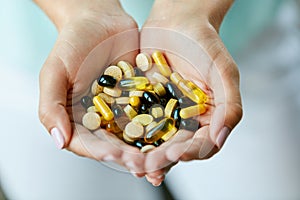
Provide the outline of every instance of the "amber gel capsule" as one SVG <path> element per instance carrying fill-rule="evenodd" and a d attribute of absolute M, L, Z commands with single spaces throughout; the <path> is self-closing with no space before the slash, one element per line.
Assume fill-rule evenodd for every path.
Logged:
<path fill-rule="evenodd" d="M 162 120 L 157 124 L 157 125 L 150 130 L 148 131 L 150 132 L 146 133 L 144 140 L 148 143 L 152 143 L 158 140 L 163 137 L 163 136 L 168 134 L 174 128 L 175 124 L 174 120 L 171 118 L 166 118 Z"/>
<path fill-rule="evenodd" d="M 127 91 L 136 90 L 144 90 L 150 84 L 148 79 L 145 77 L 132 77 L 130 78 L 126 78 L 119 81 L 118 86 L 121 90 Z"/>

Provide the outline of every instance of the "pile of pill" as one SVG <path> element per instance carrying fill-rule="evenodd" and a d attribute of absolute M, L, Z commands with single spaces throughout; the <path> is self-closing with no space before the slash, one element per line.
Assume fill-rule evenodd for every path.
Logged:
<path fill-rule="evenodd" d="M 141 53 L 136 56 L 136 67 L 125 61 L 119 61 L 116 66 L 109 66 L 99 78 L 92 83 L 91 90 L 92 95 L 84 96 L 81 100 L 81 104 L 87 111 L 82 120 L 82 124 L 88 129 L 93 131 L 102 128 L 115 135 L 127 143 L 140 148 L 142 152 L 146 153 L 163 143 L 167 141 L 177 133 L 178 129 L 183 129 L 194 132 L 200 128 L 200 122 L 193 118 L 206 112 L 207 95 L 196 85 L 191 81 L 183 79 L 180 74 L 176 72 L 172 72 L 164 56 L 161 52 L 157 51 L 152 54 L 152 58 L 147 53 Z M 144 74 L 153 67 L 157 67 L 158 72 L 154 72 L 151 77 L 155 80 L 150 81 Z"/>

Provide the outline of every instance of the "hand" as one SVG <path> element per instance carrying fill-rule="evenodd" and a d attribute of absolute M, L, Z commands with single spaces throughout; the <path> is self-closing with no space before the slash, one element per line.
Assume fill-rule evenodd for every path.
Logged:
<path fill-rule="evenodd" d="M 195 0 L 188 3 L 180 1 L 156 0 L 151 13 L 141 32 L 141 50 L 151 52 L 156 49 L 163 50 L 169 62 L 170 66 L 181 74 L 186 79 L 192 81 L 201 87 L 209 96 L 208 110 L 205 114 L 197 117 L 202 127 L 194 133 L 189 131 L 181 130 L 172 139 L 146 155 L 145 168 L 147 173 L 146 178 L 154 185 L 158 185 L 163 181 L 168 170 L 179 161 L 184 161 L 204 159 L 210 158 L 221 149 L 228 135 L 240 120 L 242 116 L 242 110 L 241 99 L 239 89 L 239 73 L 235 63 L 227 51 L 218 34 L 219 28 L 224 16 L 231 5 L 232 1 L 228 0 L 213 1 L 207 0 Z"/>
<path fill-rule="evenodd" d="M 139 152 L 137 148 L 131 147 L 104 130 L 99 130 L 94 133 L 92 133 L 75 122 L 81 122 L 82 108 L 77 101 L 80 99 L 89 88 L 92 81 L 115 59 L 125 59 L 133 63 L 139 47 L 139 35 L 136 24 L 133 19 L 124 12 L 117 0 L 111 0 L 93 1 L 89 0 L 83 1 L 79 0 L 65 1 L 55 0 L 51 1 L 43 0 L 36 0 L 37 3 L 45 10 L 57 27 L 59 34 L 55 45 L 44 65 L 40 73 L 40 95 L 39 114 L 41 122 L 51 134 L 59 148 L 65 148 L 79 155 L 103 161 L 113 161 L 121 165 L 134 172 L 139 176 L 143 176 L 144 155 Z"/>

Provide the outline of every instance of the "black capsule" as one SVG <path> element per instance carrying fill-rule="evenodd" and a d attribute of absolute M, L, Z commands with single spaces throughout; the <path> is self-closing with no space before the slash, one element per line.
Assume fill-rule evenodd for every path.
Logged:
<path fill-rule="evenodd" d="M 137 140 L 135 141 L 134 142 L 134 146 L 138 147 L 140 149 L 147 144 L 143 141 L 141 140 Z"/>
<path fill-rule="evenodd" d="M 140 68 L 136 67 L 132 68 L 134 69 L 135 76 L 144 76 L 144 74 L 141 70 Z"/>
<path fill-rule="evenodd" d="M 183 129 L 195 132 L 196 131 L 200 128 L 200 124 L 199 121 L 192 119 L 182 119 L 180 123 L 180 129 Z"/>
<path fill-rule="evenodd" d="M 168 101 L 168 99 L 166 98 L 160 98 L 160 106 L 161 104 L 164 108 L 165 107 Z"/>
<path fill-rule="evenodd" d="M 117 82 L 117 80 L 113 77 L 109 75 L 103 75 L 99 77 L 97 81 L 98 81 L 98 84 L 104 87 L 108 87 L 112 88 L 115 87 L 115 86 Z"/>
<path fill-rule="evenodd" d="M 177 99 L 181 98 L 183 95 L 183 94 L 174 83 L 170 82 L 168 82 L 165 87 L 166 87 L 167 94 L 172 98 Z"/>
<path fill-rule="evenodd" d="M 160 137 L 160 139 L 154 142 L 153 145 L 156 147 L 160 146 L 163 142 L 164 144 L 164 139 L 163 141 Z"/>
<path fill-rule="evenodd" d="M 172 115 L 171 115 L 175 122 L 175 127 L 178 128 L 180 127 L 181 117 L 180 116 L 180 112 L 181 108 L 179 107 L 178 107 L 173 111 Z"/>
<path fill-rule="evenodd" d="M 149 112 L 149 106 L 147 104 L 143 104 L 139 107 L 138 112 L 138 114 L 148 114 Z"/>
<path fill-rule="evenodd" d="M 154 104 L 156 104 L 160 103 L 159 97 L 155 94 L 150 92 L 145 91 L 143 94 L 142 98 L 142 102 L 146 104 L 148 104 L 149 108 L 150 107 Z"/>
<path fill-rule="evenodd" d="M 193 106 L 197 104 L 189 98 L 185 96 L 184 96 L 180 98 L 179 97 L 178 101 L 181 108 L 182 108 Z"/>
<path fill-rule="evenodd" d="M 87 96 L 85 96 L 81 98 L 81 105 L 85 108 L 87 109 L 88 108 L 94 105 L 92 100 L 91 97 Z"/>
<path fill-rule="evenodd" d="M 115 122 L 120 129 L 123 130 L 124 130 L 126 126 L 130 121 L 130 120 L 125 113 L 123 109 L 120 105 L 114 104 L 113 104 L 111 108 L 112 111 L 114 115 L 114 118 Z"/>

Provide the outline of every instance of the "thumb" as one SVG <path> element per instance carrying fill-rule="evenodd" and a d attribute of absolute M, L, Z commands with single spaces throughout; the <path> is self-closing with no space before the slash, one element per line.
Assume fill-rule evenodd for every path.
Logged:
<path fill-rule="evenodd" d="M 71 126 L 69 117 L 66 108 L 68 85 L 68 76 L 64 64 L 61 59 L 52 52 L 48 58 L 42 69 L 40 73 L 40 89 L 39 112 L 39 116 L 40 120 L 45 127 L 53 138 L 58 148 L 61 149 L 65 147 L 69 143 L 71 136 Z"/>

